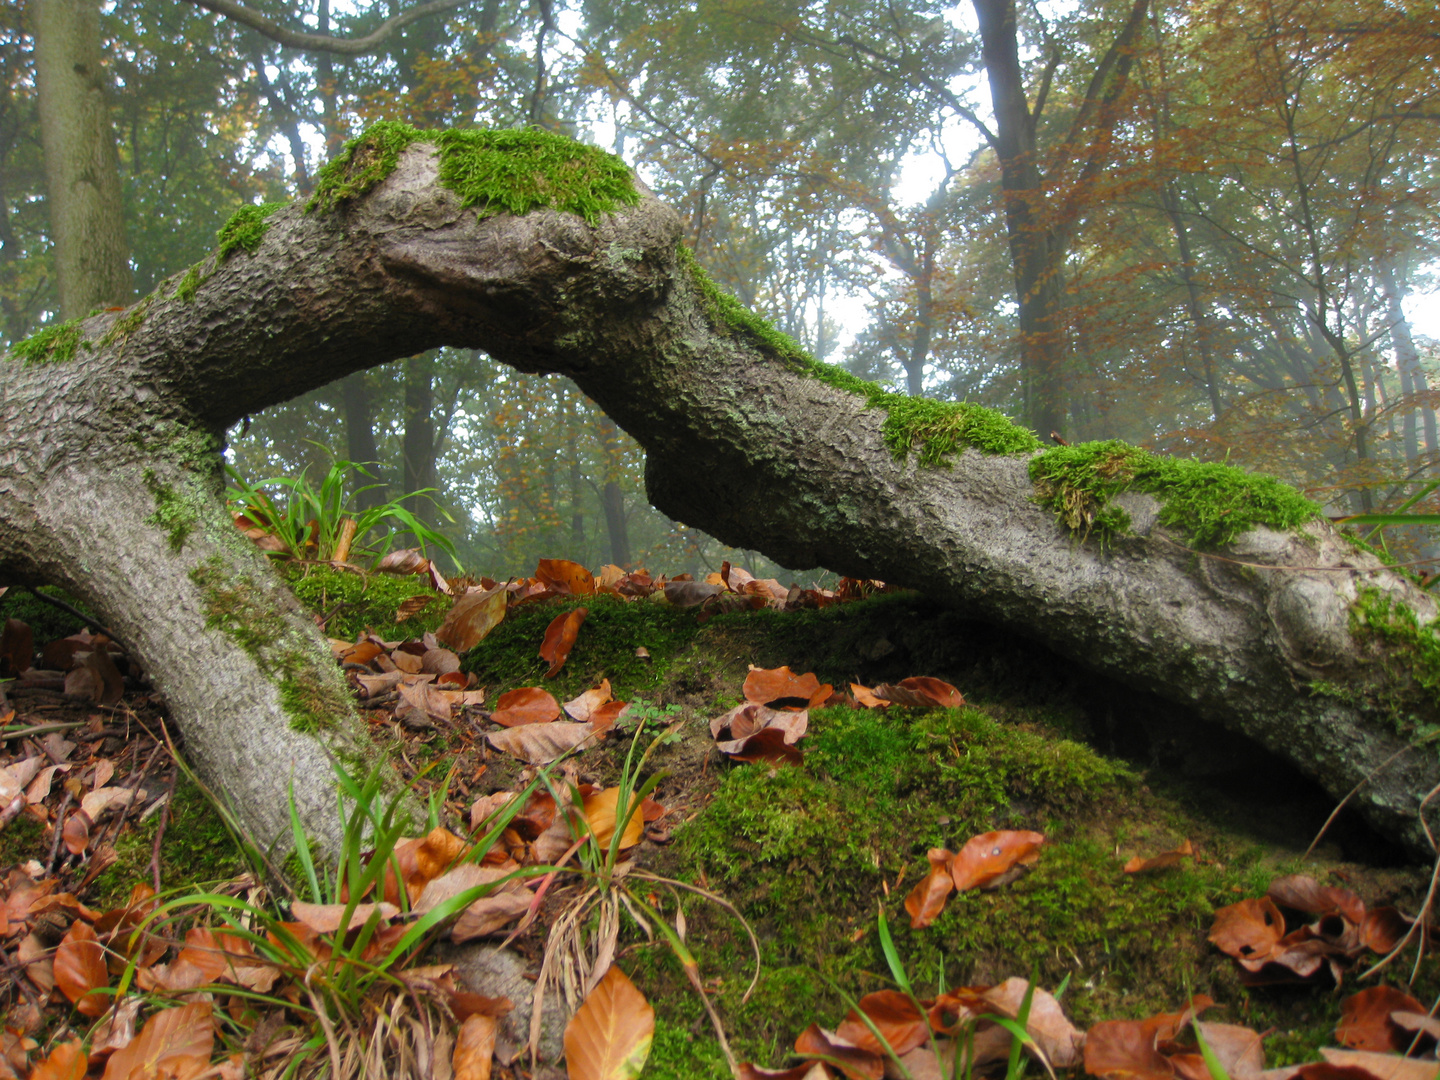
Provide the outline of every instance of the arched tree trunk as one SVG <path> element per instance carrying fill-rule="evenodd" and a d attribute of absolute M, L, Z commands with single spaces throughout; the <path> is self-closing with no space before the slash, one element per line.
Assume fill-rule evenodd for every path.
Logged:
<path fill-rule="evenodd" d="M 1351 634 L 1358 580 L 1432 621 L 1430 596 L 1355 550 L 1319 519 L 1297 533 L 1252 529 L 1214 557 L 1195 554 L 1183 535 L 1158 526 L 1151 497 L 1126 496 L 1133 532 L 1103 551 L 1070 535 L 1035 501 L 1026 454 L 958 453 L 953 468 L 926 468 L 893 454 L 885 439 L 886 413 L 824 370 L 785 355 L 709 293 L 679 250 L 680 219 L 652 197 L 595 221 L 548 209 L 480 218 L 438 180 L 439 153 L 430 141 L 403 148 L 389 177 L 332 211 L 280 210 L 253 250 L 203 262 L 193 298 L 172 279 L 134 309 L 85 321 L 73 360 L 32 344 L 0 367 L 0 574 L 66 585 L 124 633 L 167 696 L 203 773 L 231 794 L 244 820 L 264 844 L 282 834 L 290 783 L 311 832 L 323 836 L 333 807 L 327 752 L 353 765 L 367 746 L 322 640 L 224 515 L 216 473 L 216 436 L 241 416 L 323 384 L 378 358 L 407 356 L 444 344 L 478 348 L 523 371 L 566 374 L 648 450 L 648 494 L 662 512 L 797 569 L 818 566 L 921 588 L 973 616 L 1020 630 L 1067 656 L 1249 734 L 1338 794 L 1375 774 L 1356 802 L 1379 829 L 1421 851 L 1417 801 L 1440 777 L 1432 748 L 1409 750 L 1398 730 L 1436 721 L 1434 693 L 1417 689 L 1407 651 Z M 357 148 L 354 165 L 382 163 L 376 142 Z"/>

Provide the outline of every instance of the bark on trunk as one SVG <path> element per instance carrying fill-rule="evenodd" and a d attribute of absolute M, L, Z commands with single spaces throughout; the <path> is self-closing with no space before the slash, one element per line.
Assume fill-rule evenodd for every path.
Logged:
<path fill-rule="evenodd" d="M 134 294 L 125 231 L 116 146 L 108 112 L 106 76 L 102 65 L 98 0 L 30 0 L 26 7 L 33 26 L 50 221 L 53 234 L 62 319 L 78 318 L 96 307 L 127 303 Z"/>
<path fill-rule="evenodd" d="M 326 749 L 353 763 L 366 746 L 319 635 L 223 514 L 215 475 L 214 436 L 242 416 L 330 381 L 363 364 L 448 344 L 481 349 L 522 371 L 566 374 L 648 450 L 647 491 L 662 512 L 799 570 L 817 566 L 921 588 L 975 617 L 1018 629 L 1077 661 L 1251 735 L 1339 795 L 1375 773 L 1356 801 L 1377 828 L 1422 851 L 1417 802 L 1440 778 L 1433 749 L 1406 750 L 1396 719 L 1420 727 L 1437 719 L 1434 695 L 1416 697 L 1406 656 L 1352 636 L 1349 610 L 1360 580 L 1404 601 L 1426 622 L 1437 614 L 1431 599 L 1317 522 L 1302 532 L 1249 531 L 1216 558 L 1199 556 L 1155 521 L 1153 499 L 1128 497 L 1135 533 L 1104 552 L 1074 540 L 1034 500 L 1025 456 L 958 455 L 953 469 L 927 469 L 894 457 L 882 438 L 883 411 L 786 363 L 755 338 L 719 319 L 677 253 L 681 221 L 652 197 L 595 225 L 549 210 L 479 219 L 438 183 L 434 146 L 415 143 L 386 181 L 342 211 L 306 215 L 298 206 L 277 213 L 254 255 L 235 253 L 185 302 L 169 281 L 137 312 L 104 314 L 82 324 L 92 348 L 71 361 L 0 366 L 0 573 L 65 584 L 135 643 L 141 661 L 165 690 L 203 772 L 231 793 L 244 819 L 265 842 L 282 832 L 290 776 L 309 829 L 323 835 L 332 806 Z M 1409 692 L 1407 716 L 1366 703 Z M 294 720 L 324 716 L 319 735 L 297 731 Z"/>

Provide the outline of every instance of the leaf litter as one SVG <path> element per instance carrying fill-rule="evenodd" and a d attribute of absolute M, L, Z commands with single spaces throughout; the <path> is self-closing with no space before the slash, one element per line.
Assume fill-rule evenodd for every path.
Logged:
<path fill-rule="evenodd" d="M 122 739 L 104 711 L 44 732 L 44 701 L 28 706 L 16 756 L 0 766 L 4 824 L 23 814 L 55 837 L 50 856 L 8 870 L 0 926 L 15 955 L 0 1075 L 135 1077 L 277 1075 L 273 1048 L 215 1048 L 219 1011 L 234 1012 L 240 993 L 280 993 L 296 976 L 258 957 L 245 941 L 201 925 L 146 921 L 159 903 L 155 884 L 138 884 L 124 905 L 100 912 L 78 899 L 113 858 L 114 833 L 136 818 L 166 812 L 175 776 L 159 726 L 158 698 L 140 695 Z M 607 595 L 642 601 L 658 594 L 704 619 L 721 611 L 813 608 L 856 599 L 883 586 L 845 581 L 836 591 L 787 589 L 727 564 L 703 583 L 546 559 L 532 578 L 463 586 L 441 630 L 402 642 L 368 636 L 331 645 L 370 723 L 407 739 L 438 729 L 484 731 L 486 745 L 536 767 L 615 737 L 631 706 L 614 698 L 606 680 L 562 704 L 541 687 L 516 687 L 485 708 L 487 690 L 462 671 L 458 653 L 484 638 L 515 607 L 555 596 Z M 865 995 L 832 1033 L 814 1024 L 795 1039 L 800 1066 L 778 1071 L 741 1064 L 740 1076 L 888 1076 L 890 1054 L 918 1076 L 935 1074 L 957 1054 L 982 1071 L 1010 1055 L 1012 1032 L 998 1022 L 1025 1016 L 1026 1050 L 1047 1066 L 1111 1078 L 1143 1073 L 1209 1080 L 1198 1042 L 1203 1039 L 1231 1080 L 1323 1078 L 1314 1064 L 1263 1073 L 1262 1034 L 1240 1026 L 1198 1021 L 1210 1000 L 1199 994 L 1178 1013 L 1073 1028 L 1056 996 L 1015 978 L 920 999 L 889 990 Z M 500 935 L 536 914 L 538 881 L 514 873 L 560 861 L 579 833 L 607 842 L 617 829 L 617 789 L 578 782 L 571 771 L 559 793 L 495 791 L 470 800 L 464 834 L 441 828 L 400 843 L 374 900 L 334 906 L 291 902 L 289 932 L 317 957 L 364 925 L 390 941 L 410 922 L 477 886 L 494 887 L 451 919 L 445 930 L 455 942 Z M 1267 895 L 1217 910 L 1211 937 L 1250 983 L 1341 981 L 1362 956 L 1385 953 L 1410 937 L 1428 942 L 1431 931 L 1386 904 L 1370 909 L 1351 891 L 1291 874 L 1272 881 Z M 734 760 L 803 766 L 809 710 L 839 703 L 865 708 L 958 708 L 965 700 L 955 686 L 923 675 L 839 693 L 809 673 L 751 667 L 739 706 L 710 718 L 717 751 Z M 1433 1080 L 1436 1021 L 1416 998 L 1382 985 L 1347 997 L 1327 1062 L 1349 1076 Z M 0 658 L 16 677 L 10 692 L 63 695 L 67 705 L 107 708 L 144 685 L 112 641 L 86 631 L 34 652 L 25 627 L 10 620 Z M 654 1030 L 653 1010 L 613 962 L 570 1020 L 571 1076 L 638 1076 Z M 1002 829 L 974 837 L 957 852 L 930 850 L 929 872 L 904 901 L 916 930 L 930 925 L 956 891 L 1006 888 L 1044 856 L 1042 834 Z M 497 1024 L 513 1005 L 507 1000 L 481 1001 L 440 964 L 400 975 L 439 994 L 454 1027 L 427 1034 L 431 1054 L 443 1052 L 455 1077 L 486 1077 L 497 1064 Z M 586 610 L 577 607 L 554 618 L 537 648 L 555 676 L 582 633 Z M 35 1039 L 60 1001 L 98 1024 L 83 1038 Z M 623 830 L 621 850 L 638 850 L 669 810 L 650 798 Z M 1125 864 L 1125 874 L 1164 874 L 1198 855 L 1188 840 L 1177 848 Z M 514 811 L 480 862 L 464 861 L 477 837 L 508 811 Z M 256 897 L 264 892 L 254 879 L 239 878 L 229 886 Z"/>

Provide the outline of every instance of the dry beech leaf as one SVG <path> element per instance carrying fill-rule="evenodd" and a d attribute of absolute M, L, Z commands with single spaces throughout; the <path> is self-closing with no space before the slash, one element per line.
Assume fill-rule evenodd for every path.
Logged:
<path fill-rule="evenodd" d="M 617 808 L 620 791 L 619 787 L 612 787 L 587 795 L 583 801 L 584 816 L 591 833 L 600 849 L 607 851 L 616 828 Z M 636 807 L 626 823 L 620 842 L 620 851 L 636 846 L 642 838 L 644 822 L 640 808 Z"/>
<path fill-rule="evenodd" d="M 1040 846 L 1045 840 L 1043 834 L 1030 831 L 1002 830 L 978 835 L 970 839 L 956 856 L 952 865 L 952 875 L 958 892 L 974 888 L 996 888 L 1008 883 L 1023 872 L 1023 868 L 1038 860 Z"/>
<path fill-rule="evenodd" d="M 1342 1015 L 1335 1032 L 1336 1040 L 1347 1048 L 1380 1052 L 1403 1052 L 1412 1040 L 1412 1035 L 1390 1019 L 1393 1012 L 1426 1013 L 1425 1007 L 1413 997 L 1389 986 L 1374 986 L 1358 992 L 1345 999 L 1342 1005 Z"/>
<path fill-rule="evenodd" d="M 925 1042 L 930 1032 L 925 1015 L 919 1011 L 908 996 L 898 991 L 883 990 L 863 996 L 857 1003 L 859 1010 L 851 1009 L 834 1034 L 857 1048 L 879 1054 L 884 1052 L 882 1045 L 859 1014 L 864 1013 L 896 1054 L 903 1054 Z"/>
<path fill-rule="evenodd" d="M 926 928 L 941 914 L 954 887 L 951 865 L 954 859 L 954 854 L 945 849 L 930 849 L 927 855 L 930 865 L 929 873 L 916 886 L 906 898 L 905 909 L 910 916 L 912 929 Z"/>
<path fill-rule="evenodd" d="M 464 653 L 473 648 L 504 619 L 507 605 L 507 585 L 501 584 L 487 590 L 469 590 L 455 602 L 442 624 L 435 632 L 436 639 L 458 653 Z"/>
<path fill-rule="evenodd" d="M 1262 960 L 1270 956 L 1284 935 L 1284 920 L 1274 902 L 1267 897 L 1247 899 L 1216 910 L 1208 940 L 1224 953 L 1239 960 Z"/>
<path fill-rule="evenodd" d="M 429 562 L 416 547 L 389 551 L 375 564 L 376 572 L 404 575 L 427 573 L 429 569 Z"/>
<path fill-rule="evenodd" d="M 787 700 L 808 705 L 813 697 L 819 692 L 821 685 L 813 672 L 797 676 L 787 665 L 774 669 L 763 669 L 751 666 L 744 682 L 742 691 L 746 702 L 758 705 L 769 705 L 774 702 Z"/>
<path fill-rule="evenodd" d="M 527 889 L 496 892 L 476 900 L 463 911 L 450 929 L 450 939 L 458 943 L 477 937 L 497 932 L 507 927 L 529 910 L 534 898 Z"/>
<path fill-rule="evenodd" d="M 135 801 L 144 801 L 149 794 L 143 789 L 134 789 L 114 787 L 101 787 L 86 794 L 81 801 L 81 808 L 90 818 L 92 822 L 97 821 L 102 814 L 113 807 L 127 805 Z"/>
<path fill-rule="evenodd" d="M 319 933 L 332 934 L 340 930 L 346 904 L 317 904 L 294 901 L 290 907 L 295 919 Z M 356 903 L 345 930 L 362 927 L 377 910 L 382 924 L 399 914 L 399 909 L 392 903 Z"/>
<path fill-rule="evenodd" d="M 398 624 L 408 621 L 431 604 L 437 598 L 433 596 L 427 596 L 422 594 L 411 597 L 400 604 L 396 610 L 393 621 Z"/>
<path fill-rule="evenodd" d="M 89 924 L 77 919 L 66 933 L 55 953 L 53 969 L 55 984 L 83 1015 L 96 1019 L 107 1010 L 112 1000 L 111 995 L 95 992 L 109 987 L 109 976 L 103 948 L 94 930 Z"/>
<path fill-rule="evenodd" d="M 1191 843 L 1187 838 L 1175 849 L 1157 855 L 1147 859 L 1140 856 L 1136 856 L 1127 861 L 1123 868 L 1123 872 L 1129 874 L 1138 874 L 1149 873 L 1180 866 L 1185 858 L 1193 857 L 1194 851 Z"/>
<path fill-rule="evenodd" d="M 0 633 L 0 673 L 16 677 L 32 667 L 34 653 L 33 636 L 30 626 L 19 619 L 7 618 Z"/>
<path fill-rule="evenodd" d="M 857 707 L 874 709 L 879 708 L 888 708 L 891 703 L 887 700 L 880 697 L 871 689 L 858 683 L 850 683 L 851 696 Z"/>
<path fill-rule="evenodd" d="M 567 1024 L 564 1034 L 565 1058 L 569 1080 L 633 1080 L 638 1077 L 648 1056 L 655 1026 L 654 1010 L 639 991 L 618 967 L 612 964 Z"/>
<path fill-rule="evenodd" d="M 477 1015 L 468 1016 L 460 1025 L 452 1058 L 453 1080 L 490 1080 L 496 1040 L 497 1022 L 495 1016 Z"/>
<path fill-rule="evenodd" d="M 170 1080 L 191 1080 L 209 1069 L 214 1037 L 211 1005 L 207 1002 L 196 1002 L 176 1008 L 162 1010 L 151 1017 L 134 1041 L 114 1054 L 107 1065 L 103 1080 L 151 1080 L 162 1076 Z"/>
<path fill-rule="evenodd" d="M 91 821 L 90 817 L 83 810 L 74 812 L 67 817 L 62 830 L 62 836 L 66 848 L 72 855 L 80 855 L 87 849 L 89 840 Z"/>
<path fill-rule="evenodd" d="M 29 1075 L 30 1080 L 83 1080 L 87 1073 L 89 1061 L 81 1040 L 77 1038 L 71 1042 L 62 1044 L 54 1049 L 44 1061 L 36 1065 Z"/>
<path fill-rule="evenodd" d="M 1348 889 L 1322 885 L 1309 875 L 1293 874 L 1277 878 L 1270 883 L 1266 895 L 1278 905 L 1294 909 L 1310 915 L 1320 916 L 1338 912 L 1353 924 L 1359 925 L 1365 918 L 1365 905 L 1355 893 Z"/>
<path fill-rule="evenodd" d="M 43 759 L 37 755 L 22 760 L 0 769 L 0 801 L 7 802 L 23 792 L 40 770 Z"/>
<path fill-rule="evenodd" d="M 1435 1061 L 1406 1058 L 1393 1054 L 1385 1054 L 1369 1051 L 1344 1050 L 1326 1047 L 1319 1049 L 1327 1064 L 1340 1069 L 1362 1069 L 1379 1080 L 1436 1080 L 1437 1072 L 1440 1068 Z"/>
<path fill-rule="evenodd" d="M 832 1074 L 822 1061 L 808 1061 L 788 1069 L 770 1069 L 759 1067 L 747 1062 L 739 1063 L 738 1080 L 831 1080 Z"/>
<path fill-rule="evenodd" d="M 496 749 L 534 765 L 547 764 L 597 736 L 591 725 L 566 722 L 540 724 L 530 724 L 488 734 L 487 739 Z"/>
<path fill-rule="evenodd" d="M 535 577 L 550 589 L 557 593 L 572 595 L 591 595 L 596 591 L 594 577 L 587 568 L 568 560 L 540 559 L 537 565 Z"/>
<path fill-rule="evenodd" d="M 503 694 L 497 700 L 491 717 L 495 722 L 507 727 L 549 723 L 558 719 L 562 713 L 559 704 L 549 692 L 539 687 L 521 687 Z"/>
<path fill-rule="evenodd" d="M 920 676 L 903 679 L 897 684 L 883 684 L 875 688 L 874 693 L 877 697 L 888 700 L 891 704 L 924 708 L 959 708 L 965 705 L 964 698 L 953 685 L 935 678 Z"/>
<path fill-rule="evenodd" d="M 501 885 L 496 885 L 512 873 L 512 869 L 478 865 L 474 863 L 463 863 L 427 883 L 412 905 L 412 913 L 422 914 L 464 892 L 480 886 L 488 885 L 500 890 L 516 891 L 524 888 L 516 878 Z"/>
<path fill-rule="evenodd" d="M 884 1072 L 883 1058 L 880 1054 L 857 1047 L 812 1023 L 796 1039 L 794 1048 L 797 1055 L 804 1057 L 823 1057 L 851 1080 L 880 1080 Z"/>
<path fill-rule="evenodd" d="M 553 618 L 547 627 L 539 651 L 539 657 L 550 665 L 544 677 L 552 678 L 563 668 L 577 639 L 578 631 L 590 612 L 584 607 L 578 607 Z"/>
<path fill-rule="evenodd" d="M 1220 1062 L 1225 1074 L 1233 1080 L 1244 1080 L 1257 1075 L 1264 1070 L 1265 1060 L 1262 1037 L 1258 1032 L 1240 1025 L 1207 1022 L 1194 1020 L 1193 1025 Z M 1209 1080 L 1209 1072 L 1207 1067 L 1205 1080 Z"/>
<path fill-rule="evenodd" d="M 1057 1069 L 1069 1068 L 1080 1063 L 1085 1035 L 1070 1022 L 1056 998 L 1048 992 L 1037 987 L 1033 991 L 1026 1028 L 1051 1066 Z M 996 1012 L 1017 1020 L 1029 983 L 1024 978 L 1012 977 L 984 992 L 983 996 Z"/>
<path fill-rule="evenodd" d="M 689 581 L 671 581 L 665 585 L 663 590 L 666 600 L 673 606 L 680 608 L 687 608 L 701 605 L 725 591 L 723 585 Z"/>
<path fill-rule="evenodd" d="M 564 712 L 577 722 L 589 722 L 594 712 L 613 700 L 609 679 L 603 679 L 600 685 L 585 691 L 570 701 L 564 703 Z"/>
<path fill-rule="evenodd" d="M 1114 1074 L 1120 1076 L 1151 1073 L 1167 1075 L 1171 1073 L 1169 1063 L 1156 1047 L 1156 1032 L 1145 1021 L 1127 1020 L 1097 1022 L 1085 1035 L 1083 1056 L 1085 1072 L 1093 1076 L 1104 1077 Z"/>

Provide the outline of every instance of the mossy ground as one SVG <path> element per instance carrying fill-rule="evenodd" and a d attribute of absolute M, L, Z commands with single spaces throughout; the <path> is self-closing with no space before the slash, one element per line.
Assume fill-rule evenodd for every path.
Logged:
<path fill-rule="evenodd" d="M 14 617 L 30 626 L 36 646 L 73 634 L 89 626 L 93 630 L 97 624 L 93 622 L 89 623 L 58 607 L 38 599 L 27 590 L 12 586 L 0 600 L 0 621 Z M 41 586 L 38 591 L 63 601 L 82 612 L 90 610 L 85 605 L 62 589 L 54 586 Z"/>
<path fill-rule="evenodd" d="M 451 604 L 450 598 L 435 593 L 424 578 L 414 575 L 358 573 L 321 564 L 287 561 L 278 564 L 277 569 L 301 602 L 314 613 L 326 619 L 324 630 L 328 637 L 354 642 L 361 633 L 369 632 L 388 642 L 420 637 L 440 626 Z M 429 605 L 402 623 L 395 620 L 400 604 L 416 596 L 434 597 Z"/>
<path fill-rule="evenodd" d="M 229 881 L 249 868 L 210 799 L 192 782 L 182 775 L 175 788 L 169 820 L 161 846 L 161 879 L 167 888 L 189 893 L 207 884 Z M 146 821 L 120 831 L 115 842 L 116 861 L 96 878 L 98 910 L 107 910 L 125 904 L 135 883 L 151 880 L 151 859 L 160 816 L 156 815 Z"/>
<path fill-rule="evenodd" d="M 682 896 L 691 943 L 739 1057 L 779 1067 L 796 1035 L 813 1021 L 834 1025 L 846 1011 L 840 991 L 853 996 L 889 985 L 874 925 L 881 905 L 912 976 L 922 988 L 993 982 L 1034 971 L 1048 988 L 1070 976 L 1064 1006 L 1078 1025 L 1175 1009 L 1188 993 L 1207 992 L 1221 1004 L 1212 1017 L 1276 1030 L 1266 1041 L 1271 1064 L 1306 1059 L 1332 1040 L 1341 995 L 1322 989 L 1247 990 L 1206 938 L 1215 908 L 1262 892 L 1274 877 L 1297 870 L 1354 888 L 1369 902 L 1392 901 L 1414 908 L 1423 892 L 1423 876 L 1410 870 L 1346 864 L 1336 845 L 1302 865 L 1298 854 L 1330 807 L 1322 796 L 1300 808 L 1286 777 L 1260 782 L 1284 793 L 1284 808 L 1239 804 L 1232 788 L 1183 781 L 1165 766 L 1189 767 L 1196 749 L 1170 746 L 1175 734 L 1126 720 L 1164 706 L 1127 697 L 1016 639 L 973 624 L 910 593 L 815 611 L 736 613 L 701 621 L 695 610 L 591 596 L 521 606 L 464 660 L 494 695 L 522 685 L 545 685 L 561 700 L 608 676 L 618 697 L 680 705 L 688 721 L 683 742 L 658 754 L 656 764 L 674 770 L 656 794 L 682 815 L 673 844 L 645 855 L 648 869 L 712 890 L 735 905 L 759 935 L 764 965 L 756 992 L 742 1002 L 751 971 L 748 941 L 733 917 L 694 895 L 654 890 L 672 920 L 676 895 Z M 802 769 L 727 764 L 709 747 L 708 719 L 738 701 L 748 665 L 810 671 L 838 686 L 927 673 L 956 682 L 971 704 L 962 710 L 872 712 L 837 706 L 812 713 Z M 902 901 L 926 870 L 925 852 L 995 828 L 1036 829 L 1051 838 L 1031 874 L 1004 890 L 955 895 L 935 926 L 912 932 Z M 646 1077 L 725 1076 L 703 1009 L 664 944 L 649 944 L 632 929 L 621 963 L 658 1009 L 659 1027 Z M 537 650 L 546 625 L 562 610 L 582 603 L 592 611 L 559 678 L 546 682 Z M 1120 871 L 1127 858 L 1172 849 L 1189 838 L 1200 855 L 1187 867 L 1139 878 Z M 581 779 L 611 783 L 621 753 L 613 748 L 580 757 Z M 502 787 L 512 776 L 494 761 L 487 776 Z M 1420 995 L 1440 985 L 1427 967 Z M 1109 757 L 1081 739 L 1128 752 Z M 1155 745 L 1140 745 L 1141 729 L 1151 730 Z"/>

